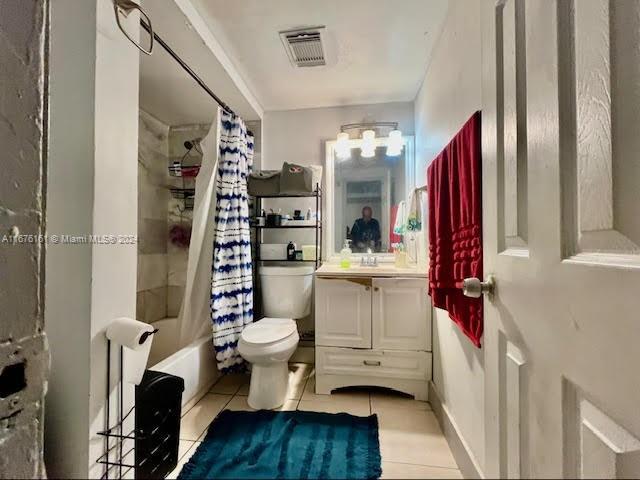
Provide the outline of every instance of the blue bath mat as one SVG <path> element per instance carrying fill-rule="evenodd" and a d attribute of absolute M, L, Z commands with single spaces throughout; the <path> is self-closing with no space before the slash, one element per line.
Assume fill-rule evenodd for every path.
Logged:
<path fill-rule="evenodd" d="M 276 412 L 263 410 L 254 412 L 224 410 L 212 423 L 204 440 L 179 474 L 178 479 L 296 479 L 300 478 L 355 479 L 375 479 L 381 476 L 381 462 L 378 437 L 378 416 L 358 417 L 344 413 L 334 414 L 302 411 Z"/>

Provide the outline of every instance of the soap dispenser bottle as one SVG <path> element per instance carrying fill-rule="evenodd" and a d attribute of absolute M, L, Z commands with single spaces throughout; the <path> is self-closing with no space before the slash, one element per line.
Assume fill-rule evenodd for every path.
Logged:
<path fill-rule="evenodd" d="M 350 247 L 350 240 L 346 239 L 345 241 L 344 248 L 340 252 L 340 264 L 341 268 L 348 269 L 351 265 L 351 261 L 352 251 Z"/>

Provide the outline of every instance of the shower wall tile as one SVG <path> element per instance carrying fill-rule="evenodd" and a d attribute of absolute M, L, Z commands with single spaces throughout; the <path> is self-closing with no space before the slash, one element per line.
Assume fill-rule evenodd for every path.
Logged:
<path fill-rule="evenodd" d="M 184 287 L 186 284 L 186 277 L 188 257 L 188 248 L 180 249 L 169 246 L 168 263 L 168 285 L 173 286 L 180 286 Z"/>
<path fill-rule="evenodd" d="M 182 157 L 186 152 L 184 145 L 184 142 L 188 140 L 198 139 L 202 139 L 207 136 L 211 127 L 209 124 L 190 124 L 192 125 L 171 126 L 169 132 L 169 157 Z"/>
<path fill-rule="evenodd" d="M 191 228 L 193 215 L 193 210 L 184 210 L 184 204 L 182 200 L 171 198 L 169 202 L 169 213 L 168 215 L 169 229 L 175 225 L 183 225 L 187 227 L 187 228 Z"/>
<path fill-rule="evenodd" d="M 177 286 L 169 285 L 167 288 L 167 317 L 177 317 L 179 314 L 184 295 L 185 288 L 182 286 Z"/>
<path fill-rule="evenodd" d="M 138 267 L 137 290 L 142 291 L 162 287 L 167 285 L 167 254 L 153 254 L 149 255 L 145 254 L 138 254 Z"/>
<path fill-rule="evenodd" d="M 170 127 L 146 112 L 140 109 L 139 116 L 139 129 L 140 133 L 139 144 L 140 157 L 147 158 L 153 157 L 156 153 L 167 155 L 168 151 L 168 139 Z"/>
<path fill-rule="evenodd" d="M 139 118 L 139 147 L 138 154 L 139 176 L 139 183 L 161 187 L 166 187 L 169 180 L 168 168 L 169 162 L 168 147 L 169 127 L 165 125 L 142 111 L 141 110 Z"/>
<path fill-rule="evenodd" d="M 167 317 L 167 285 L 160 287 L 144 291 L 144 303 L 145 307 L 144 312 L 144 321 L 148 324 Z"/>
<path fill-rule="evenodd" d="M 140 110 L 139 119 L 138 180 L 138 256 L 137 301 L 136 315 L 141 321 L 152 322 L 166 317 L 167 303 L 167 266 L 168 207 L 170 198 L 168 167 L 168 147 L 169 127 L 145 112 Z"/>
<path fill-rule="evenodd" d="M 166 215 L 164 219 L 143 219 L 139 222 L 138 229 L 138 252 L 141 254 L 152 254 L 167 253 L 167 245 L 168 225 Z"/>
<path fill-rule="evenodd" d="M 139 190 L 138 219 L 166 219 L 168 215 L 168 205 L 171 197 L 170 192 L 166 187 L 158 187 L 145 182 L 141 182 L 139 177 Z"/>
<path fill-rule="evenodd" d="M 139 183 L 143 183 L 159 187 L 166 188 L 170 181 L 170 177 L 168 173 L 169 157 L 165 154 L 156 153 L 154 158 L 143 159 L 139 156 Z"/>
<path fill-rule="evenodd" d="M 145 308 L 144 297 L 145 299 L 144 291 L 138 291 L 136 294 L 136 319 L 140 321 L 144 321 L 145 317 Z"/>

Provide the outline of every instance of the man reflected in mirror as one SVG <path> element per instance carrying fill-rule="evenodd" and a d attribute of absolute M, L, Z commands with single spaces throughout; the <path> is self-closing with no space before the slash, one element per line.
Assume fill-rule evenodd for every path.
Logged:
<path fill-rule="evenodd" d="M 354 252 L 366 252 L 369 248 L 374 252 L 379 252 L 381 248 L 381 232 L 379 223 L 377 219 L 373 218 L 373 209 L 369 206 L 362 207 L 362 217 L 355 220 L 351 232 L 352 248 Z"/>

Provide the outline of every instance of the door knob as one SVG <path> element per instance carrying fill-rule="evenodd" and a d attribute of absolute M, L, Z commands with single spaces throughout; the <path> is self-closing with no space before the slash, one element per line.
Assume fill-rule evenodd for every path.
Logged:
<path fill-rule="evenodd" d="M 495 286 L 495 281 L 494 276 L 490 275 L 487 277 L 487 281 L 484 282 L 474 277 L 464 279 L 462 285 L 463 294 L 468 297 L 475 298 L 479 298 L 483 293 L 492 296 L 494 292 Z"/>

